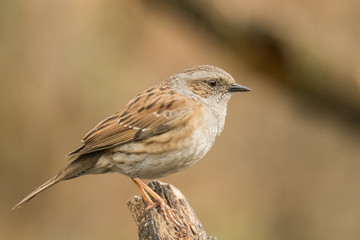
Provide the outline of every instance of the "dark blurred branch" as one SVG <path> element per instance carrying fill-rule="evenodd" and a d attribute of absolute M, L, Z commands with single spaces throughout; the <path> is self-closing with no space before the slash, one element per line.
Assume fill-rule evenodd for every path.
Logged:
<path fill-rule="evenodd" d="M 225 17 L 214 8 L 209 1 L 177 0 L 153 0 L 143 2 L 156 10 L 166 8 L 166 12 L 171 14 L 176 13 L 186 21 L 191 23 L 194 27 L 203 30 L 220 41 L 222 46 L 230 48 L 232 52 L 251 68 L 255 71 L 266 75 L 270 79 L 275 80 L 280 84 L 289 88 L 298 96 L 305 101 L 304 106 L 309 107 L 316 108 L 316 110 L 326 110 L 336 114 L 342 119 L 349 123 L 353 123 L 354 126 L 359 126 L 360 116 L 360 96 L 355 77 L 350 75 L 345 76 L 341 76 L 331 68 L 320 67 L 321 63 L 310 62 L 287 41 L 280 36 L 281 32 L 276 34 L 263 24 L 254 22 L 245 24 Z"/>
<path fill-rule="evenodd" d="M 158 208 L 153 208 L 147 211 L 145 210 L 146 206 L 142 197 L 138 196 L 132 197 L 127 203 L 130 210 L 138 227 L 139 240 L 151 239 L 164 240 L 186 239 L 209 240 L 215 240 L 216 238 L 207 236 L 207 235 L 203 227 L 195 213 L 182 193 L 172 185 L 160 182 L 155 180 L 148 185 L 165 200 L 168 205 L 172 208 L 176 219 L 185 227 L 180 229 L 174 225 L 166 223 Z"/>

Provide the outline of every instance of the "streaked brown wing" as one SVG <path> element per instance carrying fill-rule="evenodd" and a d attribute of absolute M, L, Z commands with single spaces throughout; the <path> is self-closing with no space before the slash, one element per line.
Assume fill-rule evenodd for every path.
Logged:
<path fill-rule="evenodd" d="M 82 138 L 83 145 L 67 155 L 81 155 L 113 147 L 119 145 L 135 141 L 146 139 L 152 136 L 164 133 L 176 127 L 180 127 L 187 124 L 184 117 L 189 114 L 189 108 L 186 107 L 188 100 L 184 96 L 177 94 L 171 90 L 164 92 L 164 88 L 160 93 L 159 89 L 151 89 L 140 94 L 132 100 L 122 109 L 117 113 L 101 122 Z"/>

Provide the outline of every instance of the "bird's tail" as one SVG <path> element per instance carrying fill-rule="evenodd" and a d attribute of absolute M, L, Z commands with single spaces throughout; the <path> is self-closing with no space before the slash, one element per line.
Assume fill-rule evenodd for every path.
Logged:
<path fill-rule="evenodd" d="M 54 185 L 63 179 L 57 179 L 57 175 L 46 182 L 39 187 L 35 190 L 32 192 L 17 204 L 12 208 L 13 210 L 21 207 L 24 205 L 41 192 L 50 187 Z"/>
<path fill-rule="evenodd" d="M 84 174 L 91 173 L 90 171 L 94 166 L 101 155 L 101 151 L 100 153 L 92 153 L 85 155 L 80 156 L 72 162 L 66 167 L 62 170 L 54 177 L 49 180 L 32 192 L 21 201 L 11 209 L 16 209 L 24 205 L 37 195 L 43 191 L 54 185 L 60 181 L 75 178 Z"/>

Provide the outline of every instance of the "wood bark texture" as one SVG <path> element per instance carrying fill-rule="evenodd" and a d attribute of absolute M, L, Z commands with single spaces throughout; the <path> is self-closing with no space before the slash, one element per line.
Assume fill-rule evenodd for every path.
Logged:
<path fill-rule="evenodd" d="M 146 211 L 146 207 L 147 207 L 143 198 L 136 195 L 128 200 L 127 204 L 131 212 L 138 227 L 139 240 L 166 240 L 185 239 L 208 240 L 216 240 L 215 237 L 208 236 L 199 219 L 183 194 L 175 187 L 169 184 L 155 180 L 148 184 L 156 193 L 163 198 L 171 209 L 176 219 L 183 227 L 178 227 L 174 224 L 166 221 L 161 212 L 159 207 L 155 207 Z"/>

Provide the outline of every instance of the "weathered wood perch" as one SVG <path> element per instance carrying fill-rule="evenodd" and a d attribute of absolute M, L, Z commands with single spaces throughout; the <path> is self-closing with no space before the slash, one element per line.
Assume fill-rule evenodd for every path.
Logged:
<path fill-rule="evenodd" d="M 207 235 L 203 227 L 195 213 L 183 194 L 176 188 L 172 185 L 155 180 L 148 184 L 154 191 L 162 197 L 173 211 L 173 213 L 178 222 L 184 226 L 184 228 L 180 228 L 171 223 L 167 223 L 160 211 L 159 207 L 150 209 L 151 210 L 146 211 L 146 205 L 143 198 L 136 195 L 128 200 L 127 204 L 131 212 L 138 227 L 139 240 L 162 240 L 185 239 L 208 240 L 216 240 L 216 238 Z"/>

